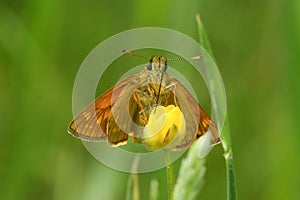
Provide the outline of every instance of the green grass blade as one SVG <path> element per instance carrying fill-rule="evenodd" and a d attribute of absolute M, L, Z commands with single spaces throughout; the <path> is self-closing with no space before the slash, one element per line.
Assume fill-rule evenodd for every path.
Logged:
<path fill-rule="evenodd" d="M 196 19 L 198 31 L 199 42 L 211 57 L 213 57 L 213 54 L 211 46 L 207 35 L 204 27 L 199 14 L 197 14 L 196 17 Z"/>
<path fill-rule="evenodd" d="M 226 165 L 227 186 L 227 199 L 230 200 L 235 200 L 236 198 L 236 191 L 235 176 L 233 158 L 231 143 L 230 131 L 229 124 L 228 115 L 226 111 L 226 117 L 224 125 L 221 136 L 220 136 L 222 143 L 223 148 L 224 150 L 224 154 Z M 207 35 L 205 31 L 204 27 L 199 14 L 196 14 L 196 19 L 198 30 L 199 41 L 200 43 L 212 58 L 214 58 L 213 52 Z"/>

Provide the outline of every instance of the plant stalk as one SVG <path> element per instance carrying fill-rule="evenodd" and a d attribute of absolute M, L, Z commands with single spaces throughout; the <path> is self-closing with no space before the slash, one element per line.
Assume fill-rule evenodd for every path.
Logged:
<path fill-rule="evenodd" d="M 174 199 L 173 198 L 172 194 L 173 196 L 174 182 L 174 175 L 173 166 L 171 160 L 171 158 L 169 150 L 166 150 L 165 153 L 166 161 L 167 165 L 166 170 L 167 181 L 168 195 L 168 199 L 170 200 Z"/>

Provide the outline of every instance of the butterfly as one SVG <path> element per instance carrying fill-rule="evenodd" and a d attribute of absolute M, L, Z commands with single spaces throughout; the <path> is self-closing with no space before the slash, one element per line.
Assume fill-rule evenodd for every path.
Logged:
<path fill-rule="evenodd" d="M 68 128 L 69 133 L 81 139 L 89 141 L 105 141 L 112 146 L 118 146 L 126 144 L 129 136 L 131 136 L 133 142 L 143 143 L 142 132 L 144 127 L 147 125 L 150 112 L 152 108 L 158 105 L 164 106 L 173 105 L 178 106 L 183 113 L 186 124 L 186 129 L 183 139 L 174 146 L 172 150 L 182 150 L 187 148 L 197 139 L 203 135 L 209 130 L 211 131 L 210 142 L 213 145 L 219 143 L 220 140 L 216 123 L 212 121 L 210 117 L 191 95 L 181 82 L 167 74 L 167 61 L 170 60 L 163 56 L 152 56 L 143 70 L 137 74 L 129 76 L 108 90 L 96 99 L 73 119 Z M 144 58 L 146 58 L 125 49 L 124 53 Z M 200 59 L 200 56 L 191 59 Z"/>

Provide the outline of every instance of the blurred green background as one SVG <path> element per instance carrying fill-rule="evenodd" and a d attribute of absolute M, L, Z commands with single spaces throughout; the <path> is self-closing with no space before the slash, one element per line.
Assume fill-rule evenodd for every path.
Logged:
<path fill-rule="evenodd" d="M 300 174 L 299 147 L 300 135 L 297 127 L 300 110 L 299 76 L 300 72 L 300 0 L 267 0 L 263 1 L 255 0 L 248 1 L 236 0 L 227 1 L 215 0 L 181 1 L 177 0 L 155 1 L 70 1 L 66 0 L 22 1 L 0 0 L 0 7 L 0 149 L 0 199 L 6 200 L 21 199 L 65 200 L 124 199 L 128 174 L 113 170 L 101 164 L 89 154 L 80 141 L 67 134 L 66 129 L 72 118 L 72 89 L 76 74 L 82 61 L 97 44 L 111 36 L 125 30 L 138 27 L 151 26 L 165 27 L 179 31 L 197 40 L 197 32 L 195 20 L 196 13 L 200 13 L 210 39 L 226 87 L 234 154 L 237 183 L 237 191 L 239 199 L 300 199 Z M 207 160 L 206 181 L 198 199 L 226 199 L 226 191 L 225 168 L 221 145 L 212 150 Z M 159 180 L 159 191 L 160 199 L 167 199 L 165 169 L 160 171 L 139 175 L 142 199 L 148 199 L 150 180 L 154 178 Z M 210 98 L 206 98 L 203 104 L 208 106 Z"/>

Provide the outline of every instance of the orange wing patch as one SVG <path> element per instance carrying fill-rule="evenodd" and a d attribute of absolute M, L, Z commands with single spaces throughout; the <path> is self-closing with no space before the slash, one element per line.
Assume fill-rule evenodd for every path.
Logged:
<path fill-rule="evenodd" d="M 122 81 L 114 87 L 110 89 L 92 103 L 80 113 L 76 116 L 69 126 L 68 132 L 75 136 L 85 140 L 91 141 L 95 141 L 106 140 L 110 145 L 117 146 L 126 143 L 128 138 L 128 134 L 121 130 L 117 125 L 111 113 L 113 106 L 119 101 L 119 97 L 122 95 L 126 98 L 130 98 L 122 93 L 125 89 L 130 96 L 134 89 L 134 87 L 128 87 L 135 84 L 130 81 L 136 79 L 132 76 Z"/>
<path fill-rule="evenodd" d="M 181 144 L 177 147 L 179 150 L 188 147 L 193 141 L 197 139 L 203 135 L 210 129 L 212 133 L 211 138 L 211 143 L 212 145 L 216 144 L 220 142 L 218 130 L 216 125 L 205 111 L 196 101 L 182 84 L 175 78 L 171 78 L 171 84 L 174 85 L 174 93 L 180 105 L 179 105 L 186 119 L 187 123 L 187 129 L 188 133 L 184 139 L 183 139 Z"/>

